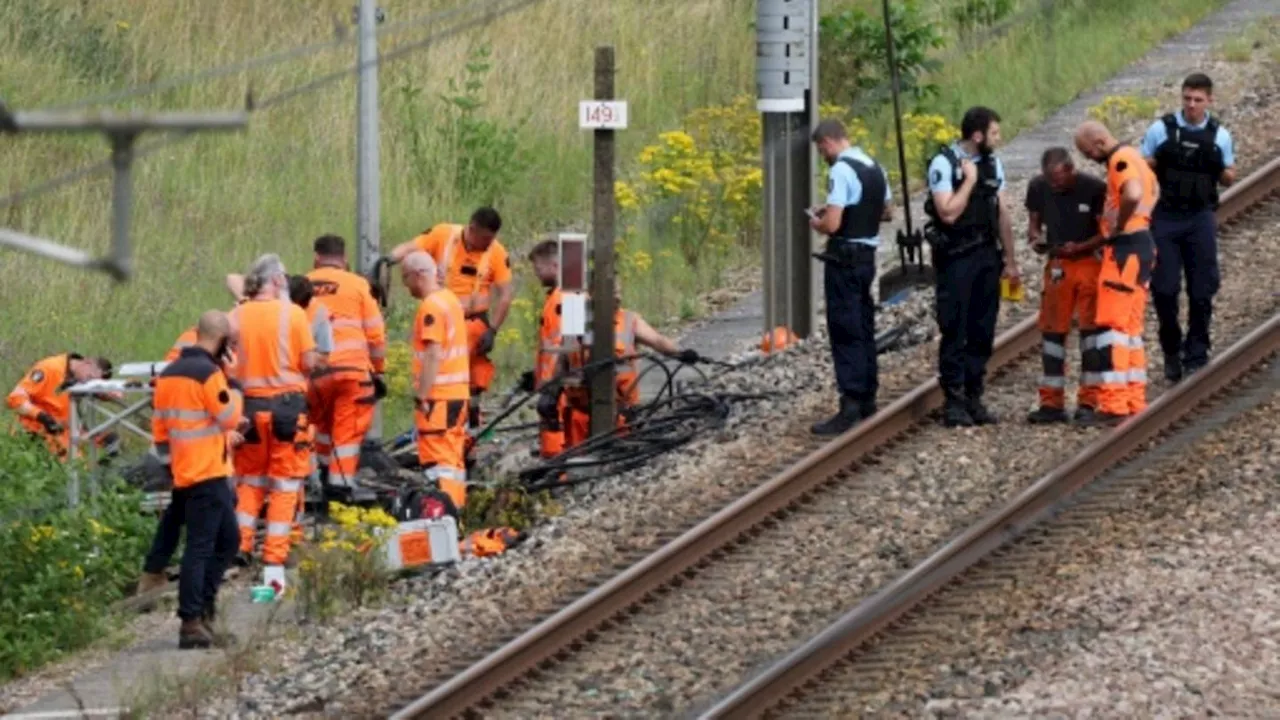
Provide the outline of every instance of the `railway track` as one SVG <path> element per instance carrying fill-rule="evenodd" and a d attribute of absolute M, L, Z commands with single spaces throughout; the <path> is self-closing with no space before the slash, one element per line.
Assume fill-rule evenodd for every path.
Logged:
<path fill-rule="evenodd" d="M 738 550 L 779 527 L 778 519 L 788 515 L 786 525 L 802 514 L 831 514 L 824 508 L 847 508 L 876 499 L 861 479 L 855 480 L 853 471 L 878 463 L 891 447 L 901 447 L 942 403 L 942 392 L 935 379 L 917 387 L 881 411 L 876 418 L 828 444 L 660 548 L 545 619 L 510 642 L 404 706 L 393 716 L 399 718 L 486 714 L 495 699 L 499 701 L 530 686 L 541 672 L 549 672 L 559 661 L 589 647 L 596 640 L 684 584 L 694 584 L 716 564 L 742 563 L 744 557 Z M 1250 209 L 1264 201 L 1280 184 L 1280 162 L 1277 158 L 1225 194 L 1217 215 L 1224 226 L 1241 219 Z M 1011 370 L 1040 342 L 1035 319 L 1027 318 L 1000 336 L 990 366 L 994 373 Z M 1188 397 L 1220 375 L 1214 369 L 1179 387 L 1170 397 Z M 1172 401 L 1159 400 L 1141 421 L 1132 421 L 1108 437 L 1129 434 L 1134 427 L 1149 429 L 1156 410 Z M 993 486 L 990 493 L 1002 499 L 1020 486 Z M 744 556 L 752 562 L 770 557 L 767 552 Z M 1261 337 L 1275 341 L 1274 319 L 1272 329 Z M 904 554 L 897 570 L 911 567 Z M 1213 368 L 1221 368 L 1229 357 L 1225 354 Z M 943 528 L 943 538 L 960 528 Z M 1028 468 L 1015 468 L 1013 475 Z"/>

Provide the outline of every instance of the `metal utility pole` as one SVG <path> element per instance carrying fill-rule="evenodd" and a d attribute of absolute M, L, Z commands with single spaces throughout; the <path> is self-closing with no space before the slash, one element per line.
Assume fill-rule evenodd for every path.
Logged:
<path fill-rule="evenodd" d="M 171 132 L 226 131 L 244 129 L 248 121 L 247 111 L 202 114 L 178 113 L 47 112 L 43 111 L 8 112 L 0 105 L 0 130 L 11 133 L 102 132 L 111 143 L 111 163 L 114 171 L 112 205 L 113 211 L 111 252 L 104 257 L 94 258 L 85 252 L 43 239 L 8 230 L 0 230 L 0 243 L 72 265 L 106 272 L 118 281 L 128 280 L 134 271 L 129 233 L 132 205 L 132 166 L 135 142 L 142 133 L 150 131 Z"/>
<path fill-rule="evenodd" d="M 593 270 L 591 282 L 592 363 L 614 356 L 615 331 L 615 259 L 614 128 L 607 124 L 594 130 L 594 180 L 592 234 L 593 238 Z M 594 368 L 590 375 L 591 416 L 590 421 L 591 436 L 595 436 L 611 432 L 616 424 L 615 380 L 616 368 L 611 362 Z M 613 46 L 603 46 L 595 49 L 594 98 L 598 104 L 614 100 L 615 59 Z"/>
<path fill-rule="evenodd" d="M 758 109 L 763 115 L 762 162 L 763 176 L 763 248 L 765 332 L 782 325 L 803 339 L 811 333 L 816 321 L 816 260 L 812 259 L 813 236 L 804 211 L 814 200 L 815 151 L 809 140 L 810 130 L 818 120 L 817 51 L 818 0 L 757 0 L 757 69 Z"/>
<path fill-rule="evenodd" d="M 380 167 L 379 144 L 378 68 L 377 23 L 385 19 L 373 0 L 360 0 L 357 10 L 358 36 L 357 192 L 355 272 L 366 277 L 374 267 L 381 253 L 380 240 Z M 376 440 L 381 438 L 382 423 L 381 402 L 375 405 L 373 421 L 366 439 Z"/>

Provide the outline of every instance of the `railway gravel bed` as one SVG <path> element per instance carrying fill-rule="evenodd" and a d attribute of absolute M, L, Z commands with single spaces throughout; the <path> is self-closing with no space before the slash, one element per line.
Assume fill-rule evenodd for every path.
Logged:
<path fill-rule="evenodd" d="M 523 547 L 497 559 L 466 562 L 438 576 L 399 583 L 386 607 L 359 611 L 331 625 L 309 627 L 273 649 L 268 670 L 247 677 L 235 697 L 209 706 L 209 714 L 268 717 L 291 711 L 299 716 L 354 717 L 375 712 L 368 701 L 448 669 L 458 661 L 523 628 L 585 586 L 613 572 L 617 564 L 657 546 L 667 535 L 709 514 L 817 446 L 808 426 L 835 408 L 826 335 L 821 329 L 813 338 L 767 360 L 724 375 L 712 387 L 738 394 L 782 390 L 786 396 L 739 405 L 723 429 L 639 471 L 608 482 L 565 493 L 565 513 L 542 524 Z M 1030 362 L 991 389 L 993 403 L 1006 425 L 948 434 L 941 443 L 902 461 L 901 469 L 916 483 L 917 501 L 955 509 L 952 519 L 978 510 L 1011 488 L 986 484 L 980 490 L 940 480 L 946 467 L 969 468 L 959 475 L 988 483 L 992 454 L 1001 447 L 1046 445 L 1057 448 L 1056 437 L 1021 425 L 1021 415 L 1034 405 L 1035 362 Z M 1224 120 L 1235 132 L 1241 175 L 1279 149 L 1274 68 L 1253 63 L 1208 66 L 1215 78 Z M 934 374 L 936 352 L 931 293 L 919 293 L 905 303 L 885 310 L 878 318 L 879 329 L 913 321 L 908 342 L 920 343 L 881 357 L 881 403 L 886 403 Z M 1228 340 L 1237 303 L 1242 314 L 1263 306 L 1270 291 L 1255 280 L 1276 253 L 1276 238 L 1260 240 L 1241 236 L 1239 243 L 1223 241 L 1223 295 L 1216 330 L 1219 343 Z M 888 572 L 908 561 L 907 548 L 926 547 L 946 525 L 923 515 L 898 517 L 889 527 L 868 508 L 811 517 L 814 526 L 843 531 L 856 515 L 863 531 L 889 558 L 874 560 Z M 1000 322 L 1002 330 L 1035 309 L 1041 259 L 1024 247 L 1023 178 L 1011 182 L 1020 264 L 1029 289 L 1027 303 L 1003 307 Z M 0 688 L 0 706 L 13 705 L 56 681 L 57 672 L 36 681 Z M 1153 394 L 1162 390 L 1156 350 L 1151 347 Z M 811 553 L 824 552 L 822 538 L 814 536 Z M 1029 451 L 1017 467 L 1034 468 Z M 886 486 L 894 469 L 882 464 Z M 858 593 L 845 592 L 842 601 L 854 602 Z"/>
<path fill-rule="evenodd" d="M 778 717 L 896 716 L 994 718 L 998 717 L 1189 716 L 1267 717 L 1280 712 L 1280 648 L 1276 643 L 1279 560 L 1274 541 L 1279 531 L 1280 427 L 1274 421 L 1280 406 L 1280 364 L 1273 363 L 1229 397 L 1201 410 L 1196 417 L 1227 421 L 1204 433 L 1192 421 L 1148 458 L 1141 457 L 1100 482 L 1093 500 L 1067 507 L 1057 519 L 979 565 L 897 625 L 868 652 L 826 674 Z M 1231 405 L 1255 407 L 1237 415 Z"/>
<path fill-rule="evenodd" d="M 248 677 L 235 706 L 245 717 L 306 709 L 328 716 L 374 713 L 367 700 L 450 670 L 459 661 L 529 625 L 582 588 L 616 571 L 616 565 L 658 545 L 671 532 L 707 515 L 816 446 L 807 425 L 831 409 L 832 395 L 826 337 L 822 333 L 765 363 L 725 375 L 714 385 L 734 393 L 784 389 L 787 397 L 741 406 L 721 433 L 698 442 L 640 472 L 567 494 L 566 513 L 534 532 L 527 547 L 495 560 L 470 562 L 434 578 L 402 584 L 389 607 L 357 613 L 336 626 L 309 628 L 304 639 L 280 649 L 278 664 L 285 671 Z M 994 407 L 1008 422 L 1000 427 L 951 433 L 939 447 L 927 447 L 912 473 L 923 478 L 945 475 L 964 457 L 970 462 L 967 477 L 982 479 L 984 490 L 952 484 L 946 488 L 957 509 L 951 519 L 979 511 L 1014 488 L 988 486 L 989 460 L 1001 447 L 1021 447 L 1028 460 L 1017 461 L 1023 469 L 1038 467 L 1045 447 L 1058 448 L 1061 435 L 1021 425 L 1021 415 L 1034 406 L 1035 362 L 1029 362 L 1006 383 L 992 385 Z M 1270 290 L 1256 282 L 1257 271 L 1275 264 L 1265 248 L 1276 248 L 1277 238 L 1254 238 L 1246 226 L 1223 238 L 1223 286 L 1216 330 L 1219 343 L 1235 337 L 1274 306 Z M 1238 153 L 1242 176 L 1277 149 L 1274 135 L 1255 136 L 1249 123 L 1274 127 L 1270 105 L 1277 81 L 1255 78 L 1256 103 L 1245 102 L 1225 120 L 1238 129 Z M 931 341 L 882 357 L 882 402 L 886 402 L 933 375 L 936 349 Z M 933 340 L 930 294 L 922 293 L 880 315 L 879 328 L 888 328 L 900 318 L 915 318 L 914 341 Z M 939 539 L 919 515 L 896 522 L 905 538 L 917 537 L 921 551 Z M 1026 303 L 1002 308 L 1002 329 L 1035 308 L 1033 292 Z M 1024 248 L 1019 251 L 1024 277 L 1037 278 L 1041 260 Z M 1163 389 L 1157 360 L 1152 360 L 1152 395 Z M 901 555 L 884 566 L 898 569 L 911 558 Z M 1026 221 L 1019 208 L 1014 222 L 1020 237 Z M 884 520 L 867 515 L 860 521 L 874 528 Z M 1025 183 L 1012 183 L 1012 197 L 1019 198 Z M 804 628 L 793 626 L 791 640 L 802 636 Z M 855 601 L 858 594 L 845 592 L 844 601 Z"/>

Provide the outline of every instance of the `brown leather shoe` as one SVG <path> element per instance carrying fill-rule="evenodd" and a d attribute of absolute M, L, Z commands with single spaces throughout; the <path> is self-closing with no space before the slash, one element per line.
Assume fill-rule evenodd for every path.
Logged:
<path fill-rule="evenodd" d="M 143 595 L 167 586 L 169 582 L 168 577 L 164 572 L 159 573 L 143 572 L 139 578 L 135 592 L 138 595 Z"/>
<path fill-rule="evenodd" d="M 183 620 L 180 630 L 179 639 L 179 649 L 207 649 L 214 645 L 214 636 L 202 619 Z"/>

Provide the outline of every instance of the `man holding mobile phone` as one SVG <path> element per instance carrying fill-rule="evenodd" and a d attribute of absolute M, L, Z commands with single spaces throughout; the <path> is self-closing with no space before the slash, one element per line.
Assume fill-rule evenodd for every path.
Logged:
<path fill-rule="evenodd" d="M 828 236 L 824 257 L 824 290 L 827 320 L 840 402 L 839 410 L 834 416 L 813 426 L 812 433 L 828 436 L 839 435 L 875 413 L 878 374 L 872 287 L 876 273 L 876 253 L 879 243 L 879 224 L 890 218 L 891 194 L 887 175 L 882 167 L 861 149 L 851 144 L 844 127 L 838 120 L 828 119 L 818 124 L 811 137 L 824 160 L 831 166 L 826 206 L 806 210 L 812 229 Z"/>

